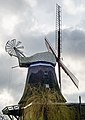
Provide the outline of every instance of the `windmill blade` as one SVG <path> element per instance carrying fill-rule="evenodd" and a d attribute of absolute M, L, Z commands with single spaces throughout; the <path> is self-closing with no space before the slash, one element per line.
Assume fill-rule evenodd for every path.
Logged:
<path fill-rule="evenodd" d="M 12 45 L 12 42 L 11 44 L 9 40 L 6 44 L 7 47 L 7 45 L 10 46 Z"/>
<path fill-rule="evenodd" d="M 14 40 L 11 40 L 12 46 L 13 47 L 17 46 L 16 45 L 16 39 L 12 39 Z"/>
<path fill-rule="evenodd" d="M 48 41 L 46 37 L 45 38 L 45 43 L 47 48 L 49 52 L 53 53 L 56 58 L 57 54 L 55 50 L 52 46 Z"/>
<path fill-rule="evenodd" d="M 73 83 L 74 83 L 77 88 L 78 88 L 79 84 L 79 81 L 78 80 L 68 68 L 60 61 L 58 61 L 60 65 L 60 66 L 64 71 L 71 79 Z"/>
<path fill-rule="evenodd" d="M 10 47 L 10 45 L 6 44 L 5 48 L 6 47 Z"/>
<path fill-rule="evenodd" d="M 48 42 L 46 36 L 45 38 L 45 44 L 49 52 L 52 52 L 50 48 L 50 46 Z"/>
<path fill-rule="evenodd" d="M 58 59 L 57 54 L 55 50 L 54 48 L 53 50 L 53 48 L 46 38 L 45 39 L 45 43 L 47 48 L 50 53 L 51 50 L 51 52 L 55 57 L 56 58 L 56 62 L 58 62 L 60 66 L 64 71 L 71 79 L 73 83 L 74 83 L 77 88 L 78 88 L 78 83 L 79 83 L 78 79 L 74 76 L 66 66 Z"/>
<path fill-rule="evenodd" d="M 16 48 L 18 49 L 24 49 L 24 46 L 20 46 L 18 47 Z"/>
<path fill-rule="evenodd" d="M 20 45 L 22 42 L 20 41 L 18 41 L 16 45 L 16 47 Z"/>
<path fill-rule="evenodd" d="M 10 48 L 8 52 L 10 53 L 8 54 L 10 54 L 12 50 Z"/>
<path fill-rule="evenodd" d="M 6 46 L 5 49 L 5 50 L 7 53 L 10 49 L 11 48 Z"/>

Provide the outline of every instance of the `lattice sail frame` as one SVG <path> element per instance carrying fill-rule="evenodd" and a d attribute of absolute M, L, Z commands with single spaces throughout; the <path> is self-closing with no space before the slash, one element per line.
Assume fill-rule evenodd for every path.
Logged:
<path fill-rule="evenodd" d="M 56 6 L 56 21 L 55 34 L 55 49 L 58 56 L 58 50 L 59 52 L 58 47 L 61 47 L 59 48 L 60 50 L 60 55 L 61 57 L 62 49 L 62 21 L 61 8 L 57 3 Z M 60 44 L 59 42 L 60 39 Z"/>

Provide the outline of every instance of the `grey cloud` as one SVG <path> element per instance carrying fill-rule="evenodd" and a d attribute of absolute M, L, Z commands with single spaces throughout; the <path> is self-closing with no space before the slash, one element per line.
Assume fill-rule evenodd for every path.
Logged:
<path fill-rule="evenodd" d="M 77 56 L 75 57 L 79 56 L 78 57 L 82 56 L 80 57 L 85 57 L 85 32 L 81 30 L 77 29 L 70 28 L 66 29 L 65 29 L 61 32 L 63 33 L 62 40 L 62 49 L 63 55 L 68 55 Z M 47 37 L 51 43 L 51 45 L 52 43 L 54 47 L 55 41 L 55 32 L 51 32 L 49 33 L 48 33 Z"/>
<path fill-rule="evenodd" d="M 7 80 L 9 72 L 8 66 L 10 65 L 7 64 L 7 60 L 5 56 L 2 55 L 0 58 L 0 89 L 7 87 L 8 79 Z"/>
<path fill-rule="evenodd" d="M 80 22 L 77 26 L 82 29 L 85 30 L 85 19 L 84 15 L 85 13 L 83 13 L 81 17 L 81 21 Z"/>
<path fill-rule="evenodd" d="M 80 0 L 75 0 L 74 2 L 76 6 L 81 6 L 79 5 L 83 3 L 84 5 L 85 3 L 85 1 L 81 0 L 81 3 L 80 1 Z"/>
<path fill-rule="evenodd" d="M 49 0 L 45 1 L 45 5 L 43 1 L 44 0 L 36 0 L 38 1 L 38 5 L 42 11 L 42 8 L 45 12 L 49 13 L 53 12 L 55 8 L 55 3 L 54 5 L 55 1 L 56 0 L 50 1 Z M 49 5 L 48 6 L 48 4 L 49 4 Z"/>
<path fill-rule="evenodd" d="M 85 52 L 85 32 L 78 29 L 70 30 L 72 29 L 66 29 L 68 30 L 64 30 L 63 33 L 63 51 L 68 54 L 73 54 L 75 56 L 84 56 Z"/>
<path fill-rule="evenodd" d="M 0 56 L 0 91 L 2 91 L 2 89 L 8 89 L 6 90 L 12 91 L 13 95 L 15 93 L 17 93 L 18 94 L 15 95 L 18 96 L 16 95 L 19 94 L 15 91 L 18 91 L 20 94 L 23 89 L 25 81 L 25 77 L 22 75 L 21 74 L 19 70 L 17 69 L 12 70 L 11 67 L 17 64 L 15 63 L 17 62 L 11 61 L 12 57 L 11 59 L 11 56 L 9 60 L 8 54 L 7 56 L 2 56 L 4 55 Z"/>
<path fill-rule="evenodd" d="M 25 33 L 25 34 L 19 31 L 17 35 L 16 33 L 16 38 L 18 42 L 18 40 L 22 41 L 22 45 L 23 45 L 25 49 L 22 51 L 27 55 L 32 55 L 34 53 L 42 51 L 45 51 L 46 49 L 44 41 L 44 36 L 43 36 L 39 33 L 34 33 L 36 34 L 31 33 L 27 32 L 29 33 Z"/>
<path fill-rule="evenodd" d="M 44 44 L 44 38 L 42 36 L 29 36 L 27 39 L 23 39 L 24 40 L 23 42 L 25 43 L 25 48 L 26 48 L 26 51 L 28 51 L 26 52 L 29 55 L 29 53 L 32 53 L 33 54 L 33 53 L 41 52 L 41 51 L 45 51 L 45 44 Z M 28 53 L 27 52 L 28 52 Z"/>
<path fill-rule="evenodd" d="M 2 12 L 7 11 L 13 13 L 17 12 L 16 13 L 20 12 L 18 13 L 22 12 L 23 8 L 25 11 L 26 6 L 27 6 L 25 2 L 26 1 L 20 0 L 15 1 L 17 0 L 5 0 L 7 1 L 3 0 L 0 0 L 0 9 Z"/>

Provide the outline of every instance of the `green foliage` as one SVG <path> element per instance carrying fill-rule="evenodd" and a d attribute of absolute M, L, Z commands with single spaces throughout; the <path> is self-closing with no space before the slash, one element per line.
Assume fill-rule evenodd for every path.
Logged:
<path fill-rule="evenodd" d="M 37 103 L 41 102 L 45 103 L 45 101 L 48 102 L 66 102 L 65 98 L 63 96 L 60 92 L 60 91 L 55 90 L 57 89 L 48 89 L 44 88 L 41 86 L 40 86 L 36 88 L 37 87 L 32 87 L 29 85 L 25 87 L 24 93 L 19 103 L 22 104 L 26 103 L 24 104 L 28 103 L 27 104 L 31 102 L 39 102 Z"/>
<path fill-rule="evenodd" d="M 21 100 L 21 105 L 20 103 L 21 107 L 23 107 L 29 105 L 31 103 L 32 103 L 31 105 L 24 109 L 22 113 L 23 113 L 24 120 L 76 120 L 75 117 L 75 113 L 76 115 L 75 110 L 76 112 L 75 108 L 70 108 L 70 109 L 66 106 L 64 97 L 62 95 L 60 92 L 53 89 L 53 90 L 42 88 L 40 85 L 39 88 L 32 87 L 28 86 L 29 87 L 25 88 L 25 92 Z"/>
<path fill-rule="evenodd" d="M 63 105 L 55 104 L 32 104 L 30 107 L 24 110 L 24 120 L 76 120 L 75 115 L 75 109 L 70 110 L 67 106 L 62 104 Z M 78 117 L 77 120 L 79 120 Z"/>

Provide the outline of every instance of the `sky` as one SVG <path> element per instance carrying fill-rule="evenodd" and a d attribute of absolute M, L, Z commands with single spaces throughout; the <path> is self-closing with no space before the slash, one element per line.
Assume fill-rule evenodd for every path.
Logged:
<path fill-rule="evenodd" d="M 14 69 L 12 69 L 12 67 L 18 65 L 18 63 L 17 58 L 9 56 L 5 51 L 5 46 L 7 41 L 9 40 L 16 39 L 17 41 L 21 41 L 23 46 L 24 46 L 24 50 L 23 51 L 26 56 L 29 56 L 34 54 L 38 52 L 41 52 L 46 51 L 46 47 L 44 41 L 44 37 L 46 36 L 49 40 L 52 45 L 54 45 L 55 37 L 55 13 L 56 3 L 60 5 L 62 9 L 62 54 L 63 62 L 79 80 L 79 90 L 77 89 L 67 75 L 62 71 L 62 93 L 68 102 L 78 102 L 78 98 L 80 94 L 83 103 L 84 101 L 85 103 L 85 66 L 84 68 L 85 62 L 85 6 L 85 1 L 83 0 L 52 0 L 0 0 L 0 111 L 6 106 L 15 104 L 19 104 L 18 103 L 23 93 L 26 79 L 27 72 L 27 68 L 20 68 L 18 67 Z M 57 72 L 57 68 L 56 66 L 56 70 Z"/>

